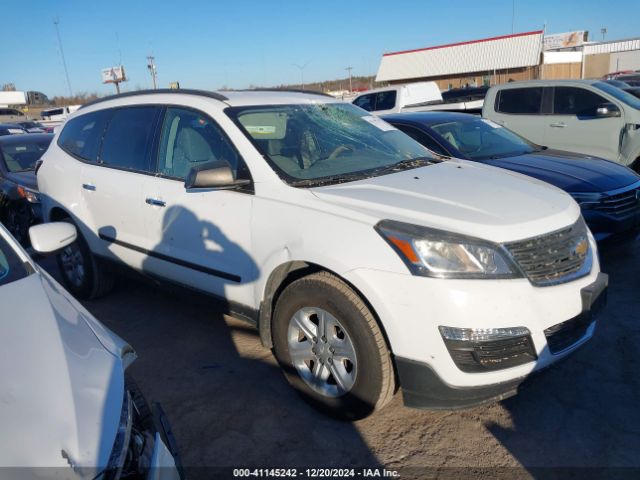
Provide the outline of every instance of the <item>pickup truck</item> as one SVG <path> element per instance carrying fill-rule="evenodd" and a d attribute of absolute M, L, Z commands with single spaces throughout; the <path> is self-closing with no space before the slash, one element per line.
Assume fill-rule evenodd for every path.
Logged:
<path fill-rule="evenodd" d="M 390 86 L 366 91 L 354 99 L 352 103 L 376 115 L 395 113 L 431 111 L 454 111 L 470 113 L 480 113 L 483 106 L 484 98 L 487 88 L 483 87 L 450 90 L 441 94 L 436 82 L 429 81 Z"/>

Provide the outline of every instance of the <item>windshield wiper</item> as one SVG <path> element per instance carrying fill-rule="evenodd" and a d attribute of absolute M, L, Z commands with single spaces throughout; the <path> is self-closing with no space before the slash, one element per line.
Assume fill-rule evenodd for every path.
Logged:
<path fill-rule="evenodd" d="M 337 184 L 360 179 L 368 177 L 362 173 L 364 172 L 358 172 L 357 174 L 343 175 L 336 175 L 325 177 L 318 178 L 314 179 L 304 179 L 289 181 L 288 184 L 294 187 L 311 187 L 322 186 L 326 185 Z"/>
<path fill-rule="evenodd" d="M 403 160 L 396 163 L 375 169 L 372 173 L 379 174 L 377 173 L 397 172 L 410 169 L 417 168 L 424 166 L 431 165 L 436 163 L 440 163 L 445 160 L 443 158 L 425 157 L 418 157 L 410 159 Z"/>

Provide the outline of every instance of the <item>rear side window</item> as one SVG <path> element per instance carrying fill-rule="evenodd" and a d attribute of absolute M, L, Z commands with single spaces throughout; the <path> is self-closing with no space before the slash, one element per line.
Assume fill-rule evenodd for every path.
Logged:
<path fill-rule="evenodd" d="M 67 121 L 58 139 L 58 145 L 65 151 L 70 154 L 89 162 L 97 162 L 99 148 L 106 124 L 110 115 L 110 111 L 106 110 L 102 110 L 80 116 Z"/>
<path fill-rule="evenodd" d="M 396 91 L 394 90 L 381 92 L 377 93 L 376 101 L 375 110 L 386 110 L 393 109 L 395 105 L 396 101 Z"/>
<path fill-rule="evenodd" d="M 599 105 L 608 102 L 608 100 L 593 92 L 582 88 L 570 87 L 555 87 L 554 96 L 554 114 L 559 115 L 595 116 Z"/>
<path fill-rule="evenodd" d="M 144 107 L 133 107 L 116 109 L 113 113 L 104 136 L 100 158 L 100 162 L 108 166 L 130 170 L 145 172 L 155 171 L 155 165 L 152 161 L 153 139 L 161 109 L 155 106 Z"/>
<path fill-rule="evenodd" d="M 516 88 L 500 90 L 496 102 L 496 111 L 509 114 L 538 114 L 541 112 L 542 94 L 543 90 L 542 87 L 534 87 L 530 88 Z"/>
<path fill-rule="evenodd" d="M 355 105 L 367 111 L 371 111 L 375 110 L 375 94 L 368 94 L 358 97 L 353 103 Z"/>

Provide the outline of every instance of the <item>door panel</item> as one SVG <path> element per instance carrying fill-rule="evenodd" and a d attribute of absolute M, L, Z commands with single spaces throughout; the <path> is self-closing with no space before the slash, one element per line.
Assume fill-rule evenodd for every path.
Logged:
<path fill-rule="evenodd" d="M 254 308 L 251 282 L 255 281 L 257 268 L 251 256 L 251 235 L 250 228 L 253 195 L 239 191 L 195 189 L 188 192 L 184 186 L 184 179 L 192 168 L 216 160 L 224 160 L 229 163 L 237 178 L 245 178 L 248 172 L 243 161 L 220 127 L 209 116 L 194 110 L 169 107 L 166 112 L 160 137 L 157 170 L 158 176 L 146 178 L 143 188 L 144 215 L 147 235 L 144 247 L 149 253 L 144 265 L 144 270 L 186 285 Z"/>
<path fill-rule="evenodd" d="M 155 164 L 152 160 L 155 156 L 155 138 L 162 108 L 154 106 L 138 106 L 114 109 L 105 132 L 97 164 L 84 164 L 82 176 L 82 194 L 87 210 L 87 221 L 91 223 L 92 238 L 88 239 L 94 252 L 117 258 L 134 267 L 140 268 L 144 259 L 144 255 L 139 248 L 145 241 L 147 235 L 144 218 L 145 210 L 143 203 L 143 185 L 146 178 L 155 171 Z"/>
<path fill-rule="evenodd" d="M 587 89 L 576 87 L 554 87 L 553 114 L 547 117 L 547 145 L 554 148 L 588 154 L 614 160 L 618 159 L 621 132 L 624 125 L 623 117 L 616 117 L 602 118 L 595 115 L 599 104 L 608 103 L 609 100 Z"/>

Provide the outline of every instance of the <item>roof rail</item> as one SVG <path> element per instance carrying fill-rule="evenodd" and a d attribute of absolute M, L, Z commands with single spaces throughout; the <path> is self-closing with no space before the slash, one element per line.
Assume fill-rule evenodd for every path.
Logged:
<path fill-rule="evenodd" d="M 211 91 L 188 89 L 151 89 L 147 90 L 141 90 L 122 93 L 99 98 L 83 105 L 80 108 L 86 107 L 110 100 L 135 96 L 139 95 L 158 94 L 182 94 L 203 96 L 215 99 L 221 101 L 225 101 L 229 99 L 221 94 Z"/>
<path fill-rule="evenodd" d="M 311 90 L 303 89 L 276 88 L 256 88 L 252 89 L 245 89 L 231 90 L 229 91 L 242 92 L 279 92 L 288 93 L 286 92 L 294 93 L 298 93 L 311 94 L 334 98 L 336 98 L 331 95 L 323 92 Z"/>

